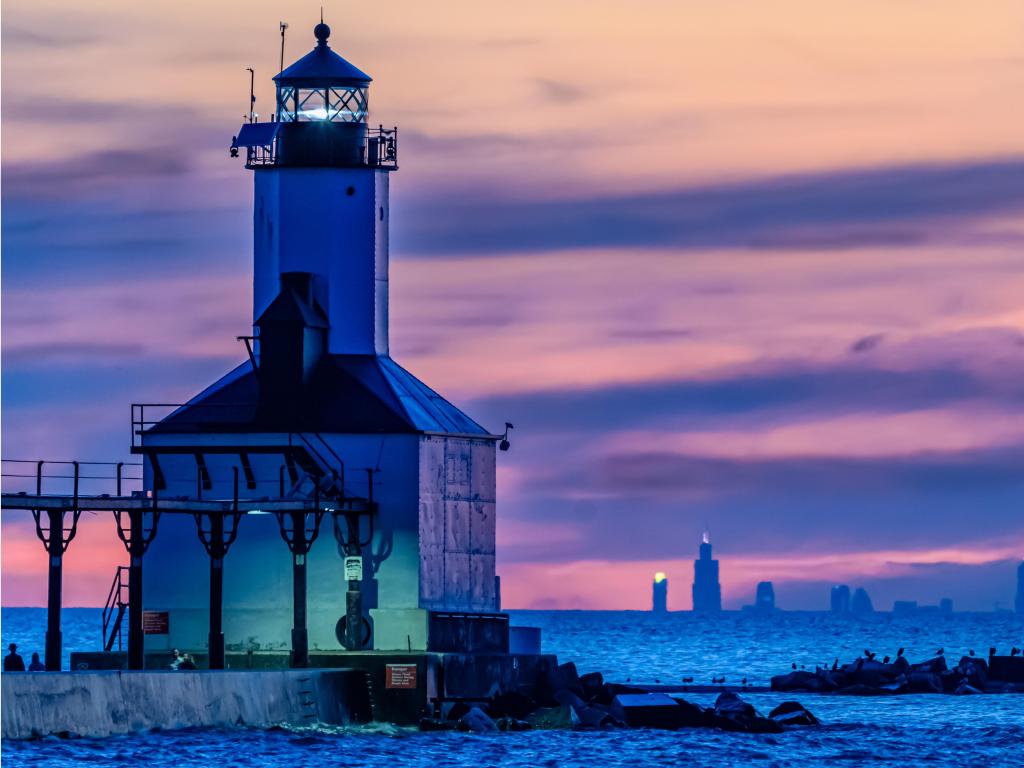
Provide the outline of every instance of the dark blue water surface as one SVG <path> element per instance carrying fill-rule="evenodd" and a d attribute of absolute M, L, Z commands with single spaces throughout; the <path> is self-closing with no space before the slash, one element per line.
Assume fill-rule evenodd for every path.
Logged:
<path fill-rule="evenodd" d="M 823 727 L 762 736 L 695 730 L 671 732 L 637 730 L 581 733 L 558 731 L 495 734 L 425 733 L 383 725 L 348 728 L 189 730 L 104 738 L 3 743 L 2 758 L 8 766 L 50 765 L 249 766 L 437 766 L 637 766 L 837 765 L 1024 766 L 1024 695 L 974 696 L 912 696 L 865 698 L 803 694 L 796 696 L 823 721 Z M 952 616 L 893 617 L 884 613 L 858 620 L 819 614 L 782 613 L 766 616 L 730 614 L 708 619 L 680 613 L 661 616 L 635 612 L 512 612 L 514 623 L 543 627 L 545 650 L 575 661 L 582 671 L 601 670 L 610 679 L 670 683 L 692 675 L 698 683 L 724 674 L 730 683 L 746 677 L 751 684 L 766 684 L 770 675 L 786 671 L 792 662 L 805 665 L 851 659 L 867 647 L 884 656 L 903 646 L 913 661 L 929 656 L 941 646 L 954 661 L 973 647 L 982 656 L 992 644 L 1002 650 L 1024 644 L 1024 624 L 1012 615 L 956 614 Z M 3 609 L 2 643 L 17 642 L 24 651 L 42 650 L 44 613 L 35 609 Z M 96 647 L 99 634 L 99 611 L 73 608 L 64 613 L 65 644 L 70 649 Z M 748 694 L 749 699 L 764 712 L 791 695 Z M 685 698 L 707 705 L 714 695 L 693 695 Z"/>

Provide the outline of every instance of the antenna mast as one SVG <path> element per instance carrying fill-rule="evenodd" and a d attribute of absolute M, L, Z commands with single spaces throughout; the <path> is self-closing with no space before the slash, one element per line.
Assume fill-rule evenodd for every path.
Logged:
<path fill-rule="evenodd" d="M 280 50 L 280 62 L 279 73 L 283 72 L 285 44 L 285 35 L 288 25 L 285 21 L 279 21 L 279 27 L 281 39 Z M 275 111 L 275 121 L 280 121 L 280 104 L 277 104 L 277 108 Z"/>
<path fill-rule="evenodd" d="M 250 73 L 250 96 L 249 123 L 255 122 L 255 111 L 254 113 L 256 98 L 254 92 L 254 69 L 250 67 L 246 68 Z"/>

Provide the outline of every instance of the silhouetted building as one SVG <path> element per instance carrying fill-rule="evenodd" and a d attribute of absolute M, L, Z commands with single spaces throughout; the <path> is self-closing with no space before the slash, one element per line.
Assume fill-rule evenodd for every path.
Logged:
<path fill-rule="evenodd" d="M 663 613 L 667 611 L 667 600 L 668 582 L 666 574 L 662 572 L 655 573 L 652 588 L 652 611 L 658 613 Z"/>
<path fill-rule="evenodd" d="M 719 565 L 717 560 L 712 559 L 712 546 L 709 541 L 707 533 L 705 533 L 699 548 L 699 559 L 694 561 L 694 580 L 692 588 L 693 611 L 703 613 L 716 613 L 721 611 L 721 591 L 719 581 Z"/>
<path fill-rule="evenodd" d="M 857 588 L 855 591 L 851 600 L 851 612 L 854 614 L 864 614 L 873 612 L 873 606 L 870 597 L 864 588 Z"/>
<path fill-rule="evenodd" d="M 949 615 L 953 613 L 953 602 L 951 598 L 942 598 L 937 605 L 921 605 L 916 601 L 895 601 L 893 605 L 893 615 Z"/>
<path fill-rule="evenodd" d="M 759 610 L 775 610 L 775 596 L 772 582 L 768 581 L 758 582 L 756 590 L 755 601 L 755 608 Z"/>
<path fill-rule="evenodd" d="M 832 587 L 830 601 L 830 609 L 832 613 L 848 614 L 851 610 L 851 592 L 848 585 L 837 585 Z"/>
<path fill-rule="evenodd" d="M 1024 616 L 1024 560 L 1018 565 L 1017 576 L 1017 586 L 1015 602 L 1015 606 L 1017 614 Z"/>
<path fill-rule="evenodd" d="M 896 600 L 893 605 L 893 615 L 906 615 L 915 613 L 918 609 L 918 605 L 917 601 L 908 601 Z"/>

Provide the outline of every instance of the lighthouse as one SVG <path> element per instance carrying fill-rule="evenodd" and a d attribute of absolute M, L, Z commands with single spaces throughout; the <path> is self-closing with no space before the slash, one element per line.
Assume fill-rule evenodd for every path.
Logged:
<path fill-rule="evenodd" d="M 275 76 L 276 110 L 271 122 L 244 124 L 231 141 L 231 156 L 242 158 L 253 177 L 253 330 L 239 335 L 241 364 L 180 407 L 135 406 L 132 450 L 145 458 L 145 493 L 162 498 L 237 498 L 315 498 L 308 515 L 259 513 L 191 521 L 184 516 L 164 515 L 145 559 L 143 600 L 148 621 L 146 651 L 173 649 L 203 653 L 324 652 L 367 650 L 418 651 L 507 650 L 507 617 L 497 613 L 495 566 L 495 436 L 390 358 L 388 333 L 389 180 L 398 167 L 398 129 L 369 125 L 371 78 L 332 49 L 330 28 L 322 22 L 314 28 L 315 48 Z"/>

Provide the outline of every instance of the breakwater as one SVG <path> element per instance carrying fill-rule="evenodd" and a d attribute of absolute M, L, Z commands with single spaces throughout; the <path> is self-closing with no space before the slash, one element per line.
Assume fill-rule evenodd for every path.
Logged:
<path fill-rule="evenodd" d="M 340 725 L 368 720 L 369 706 L 365 675 L 353 670 L 283 670 L 223 672 L 185 671 L 25 673 L 4 674 L 2 689 L 2 735 L 4 739 L 25 739 L 48 735 L 99 737 L 155 729 L 201 727 L 301 725 L 320 724 Z"/>

